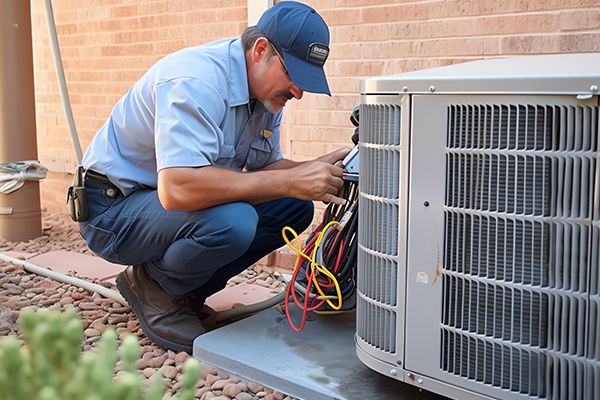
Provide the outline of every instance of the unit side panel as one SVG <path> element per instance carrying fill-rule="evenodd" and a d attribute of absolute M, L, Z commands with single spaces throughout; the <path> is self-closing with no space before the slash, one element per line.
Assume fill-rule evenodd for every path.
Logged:
<path fill-rule="evenodd" d="M 442 292 L 443 280 L 441 276 L 444 239 L 444 206 L 446 158 L 445 153 L 446 132 L 447 98 L 443 96 L 421 96 L 413 95 L 412 100 L 411 149 L 408 227 L 407 282 L 406 338 L 405 369 L 429 375 L 433 365 L 435 371 L 439 368 L 440 328 L 440 318 L 442 311 Z"/>
<path fill-rule="evenodd" d="M 413 95 L 411 101 L 411 150 L 409 188 L 406 299 L 405 369 L 432 379 L 498 399 L 588 399 L 599 386 L 600 370 L 597 341 L 599 336 L 598 258 L 598 113 L 597 98 L 578 100 L 573 96 L 473 96 Z"/>
<path fill-rule="evenodd" d="M 585 400 L 593 400 L 597 399 L 600 392 L 600 175 L 597 168 L 595 176 L 595 184 L 592 216 L 593 216 L 591 247 L 592 254 L 588 288 L 589 298 L 589 319 L 588 323 L 589 329 L 586 353 L 586 360 L 587 364 L 585 384 Z M 596 166 L 600 165 L 600 150 L 596 154 Z M 596 123 L 596 137 L 600 136 L 600 127 Z M 600 97 L 595 97 L 599 102 L 600 107 Z"/>
<path fill-rule="evenodd" d="M 406 219 L 408 160 L 409 96 L 362 96 L 360 112 L 360 137 L 359 224 L 357 270 L 357 325 L 356 342 L 359 350 L 357 355 L 368 354 L 361 360 L 374 369 L 388 376 L 393 369 L 402 367 L 404 356 L 404 327 L 406 259 L 406 226 L 402 224 Z"/>

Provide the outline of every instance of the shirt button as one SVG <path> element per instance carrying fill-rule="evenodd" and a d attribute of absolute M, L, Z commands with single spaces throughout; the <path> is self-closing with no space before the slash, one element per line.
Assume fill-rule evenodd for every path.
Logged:
<path fill-rule="evenodd" d="M 105 192 L 108 197 L 113 197 L 115 193 L 114 189 L 110 188 L 107 188 Z"/>

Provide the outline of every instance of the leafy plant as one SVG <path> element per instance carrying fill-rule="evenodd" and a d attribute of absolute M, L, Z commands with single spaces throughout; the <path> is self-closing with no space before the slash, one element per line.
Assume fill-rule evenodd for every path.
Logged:
<path fill-rule="evenodd" d="M 125 337 L 117 353 L 117 337 L 114 327 L 109 326 L 100 339 L 99 352 L 82 352 L 81 348 L 84 337 L 81 321 L 76 309 L 72 307 L 62 312 L 45 310 L 34 311 L 24 310 L 19 318 L 25 344 L 15 337 L 8 337 L 0 342 L 0 399 L 11 400 L 161 400 L 165 391 L 160 370 L 155 374 L 153 382 L 148 389 L 142 390 L 143 383 L 140 372 L 134 366 L 139 357 L 139 344 L 136 336 L 132 335 Z M 181 400 L 194 399 L 195 387 L 200 371 L 199 361 L 190 356 L 184 365 L 181 391 L 175 398 Z M 122 374 L 113 383 L 114 369 L 118 358 L 120 357 Z"/>

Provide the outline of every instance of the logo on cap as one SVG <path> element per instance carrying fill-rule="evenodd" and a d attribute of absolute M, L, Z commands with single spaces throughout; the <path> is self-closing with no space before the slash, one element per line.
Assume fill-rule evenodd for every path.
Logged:
<path fill-rule="evenodd" d="M 306 58 L 308 61 L 321 67 L 323 66 L 329 54 L 329 49 L 327 45 L 322 43 L 312 43 L 309 47 Z"/>

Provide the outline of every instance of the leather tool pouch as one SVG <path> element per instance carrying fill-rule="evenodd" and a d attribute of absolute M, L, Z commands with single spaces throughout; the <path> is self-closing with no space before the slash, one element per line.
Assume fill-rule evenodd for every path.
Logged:
<path fill-rule="evenodd" d="M 69 212 L 73 221 L 78 222 L 83 222 L 88 220 L 88 212 L 85 188 L 83 181 L 83 175 L 84 171 L 83 166 L 78 166 L 74 178 L 73 185 L 69 188 L 67 198 L 67 203 L 69 206 Z"/>

